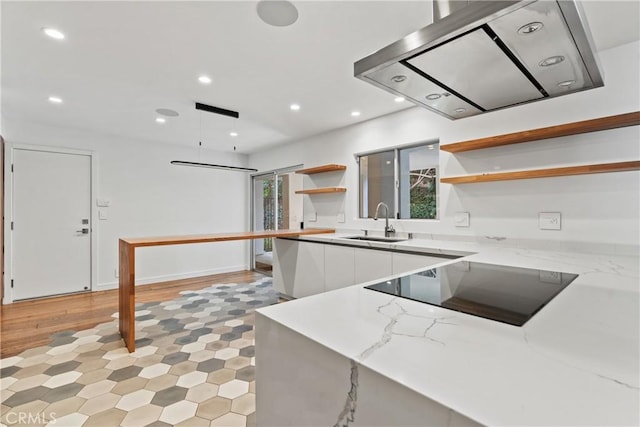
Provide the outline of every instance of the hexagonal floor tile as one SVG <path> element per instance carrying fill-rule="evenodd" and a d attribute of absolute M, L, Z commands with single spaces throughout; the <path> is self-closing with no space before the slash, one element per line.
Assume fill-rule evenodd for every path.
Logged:
<path fill-rule="evenodd" d="M 182 387 L 189 388 L 203 383 L 207 381 L 208 373 L 198 371 L 194 371 L 184 375 L 180 376 L 177 382 L 177 385 Z"/>
<path fill-rule="evenodd" d="M 235 379 L 221 385 L 220 385 L 218 393 L 219 396 L 231 399 L 234 399 L 244 394 L 248 393 L 249 386 L 248 382 Z"/>
<path fill-rule="evenodd" d="M 166 407 L 184 399 L 186 395 L 188 390 L 186 388 L 177 386 L 172 386 L 165 389 L 156 392 L 152 399 L 151 403 L 162 407 Z"/>
<path fill-rule="evenodd" d="M 160 421 L 175 425 L 180 422 L 192 417 L 195 415 L 198 408 L 198 405 L 195 403 L 187 401 L 180 401 L 164 408 L 160 416 Z"/>
<path fill-rule="evenodd" d="M 154 397 L 154 392 L 147 390 L 139 390 L 122 396 L 115 406 L 116 408 L 128 411 L 141 407 L 150 403 Z"/>
<path fill-rule="evenodd" d="M 185 399 L 196 403 L 200 403 L 205 401 L 216 396 L 219 388 L 217 385 L 210 383 L 203 383 L 189 389 L 185 397 Z"/>

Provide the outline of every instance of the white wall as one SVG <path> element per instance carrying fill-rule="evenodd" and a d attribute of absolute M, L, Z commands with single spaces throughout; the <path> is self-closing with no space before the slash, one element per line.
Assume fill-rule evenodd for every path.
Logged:
<path fill-rule="evenodd" d="M 305 222 L 306 226 L 382 229 L 383 223 L 358 219 L 358 171 L 354 153 L 438 138 L 443 145 L 454 142 L 640 110 L 640 44 L 636 42 L 599 53 L 605 73 L 605 87 L 451 122 L 422 108 L 414 108 L 250 155 L 250 165 L 259 169 L 268 169 L 285 164 L 304 163 L 306 168 L 326 163 L 342 163 L 349 166 L 343 179 L 348 189 L 344 196 L 309 196 L 305 209 L 310 207 L 318 212 L 318 223 Z M 441 184 L 440 221 L 408 220 L 394 221 L 398 231 L 479 236 L 503 236 L 511 238 L 609 243 L 638 246 L 640 231 L 640 172 L 629 172 L 462 185 Z M 441 151 L 440 170 L 443 177 L 496 171 L 636 160 L 640 159 L 640 129 L 636 126 L 626 128 L 452 155 Z M 540 211 L 558 211 L 562 213 L 562 231 L 539 230 L 537 216 Z M 453 216 L 456 211 L 469 211 L 471 215 L 471 228 L 454 228 Z M 337 224 L 335 215 L 344 211 L 347 219 L 346 224 Z"/>
<path fill-rule="evenodd" d="M 248 222 L 248 177 L 245 173 L 169 165 L 171 160 L 198 161 L 197 147 L 192 147 L 128 140 L 121 138 L 16 121 L 4 116 L 4 134 L 7 145 L 7 157 L 12 144 L 33 144 L 91 150 L 98 156 L 97 193 L 93 198 L 92 209 L 107 210 L 108 219 L 94 222 L 94 236 L 98 243 L 98 269 L 96 290 L 118 287 L 114 272 L 118 263 L 118 238 L 123 237 L 135 237 L 246 231 Z M 248 247 L 245 241 L 144 248 L 136 250 L 136 270 L 138 284 L 244 269 L 248 267 Z M 202 150 L 200 161 L 222 164 L 247 165 L 247 156 Z M 96 208 L 95 198 L 111 199 L 109 208 Z M 6 218 L 10 218 L 11 193 L 6 194 L 7 207 Z M 10 191 L 10 172 L 6 178 Z M 5 295 L 10 296 L 10 289 L 6 289 Z"/>

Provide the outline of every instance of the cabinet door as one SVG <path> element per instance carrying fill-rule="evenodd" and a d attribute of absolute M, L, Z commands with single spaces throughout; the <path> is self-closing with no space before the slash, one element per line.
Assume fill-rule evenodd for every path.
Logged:
<path fill-rule="evenodd" d="M 366 249 L 361 249 L 355 248 L 355 283 L 361 283 L 378 279 L 392 275 L 392 252 Z"/>
<path fill-rule="evenodd" d="M 428 267 L 449 260 L 445 258 L 436 257 L 425 255 L 421 255 L 401 253 L 394 253 L 392 255 L 393 267 L 392 265 L 393 274 L 398 274 L 419 269 L 427 269 Z"/>
<path fill-rule="evenodd" d="M 320 244 L 305 242 L 298 242 L 298 250 L 297 263 L 295 267 L 293 291 L 292 297 L 299 298 L 324 292 L 324 268 L 325 264 L 324 255 L 324 245 Z"/>
<path fill-rule="evenodd" d="M 324 245 L 283 239 L 275 239 L 273 247 L 273 285 L 277 291 L 288 296 L 299 298 L 324 292 Z"/>
<path fill-rule="evenodd" d="M 289 296 L 293 296 L 293 292 L 295 279 L 296 267 L 298 259 L 299 246 L 299 242 L 291 240 L 274 239 L 273 244 L 273 265 L 272 276 L 274 289 L 278 292 Z"/>
<path fill-rule="evenodd" d="M 354 264 L 355 248 L 349 247 L 330 245 L 325 245 L 325 291 L 338 289 L 355 284 L 355 269 Z"/>

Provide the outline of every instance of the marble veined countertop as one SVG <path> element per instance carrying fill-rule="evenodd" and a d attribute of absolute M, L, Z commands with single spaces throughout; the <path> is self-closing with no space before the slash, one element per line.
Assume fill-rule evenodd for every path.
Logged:
<path fill-rule="evenodd" d="M 356 362 L 480 423 L 488 425 L 601 425 L 640 425 L 640 283 L 638 256 L 596 255 L 508 248 L 476 243 L 413 239 L 399 243 L 357 242 L 357 245 L 431 252 L 472 254 L 456 260 L 443 259 L 442 265 L 463 260 L 580 274 L 575 280 L 522 327 L 513 326 L 369 290 L 363 287 L 378 280 L 257 310 L 263 315 Z M 344 242 L 340 234 L 309 237 L 301 240 Z"/>

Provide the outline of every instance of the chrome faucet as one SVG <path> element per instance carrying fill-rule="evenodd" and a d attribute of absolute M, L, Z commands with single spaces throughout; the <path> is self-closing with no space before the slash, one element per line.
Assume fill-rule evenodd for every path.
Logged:
<path fill-rule="evenodd" d="M 377 205 L 375 213 L 373 220 L 378 220 L 378 212 L 380 207 L 382 206 L 384 207 L 386 211 L 385 226 L 385 237 L 389 237 L 392 233 L 395 233 L 395 230 L 392 225 L 389 225 L 389 209 L 388 205 L 383 202 L 381 202 Z"/>

